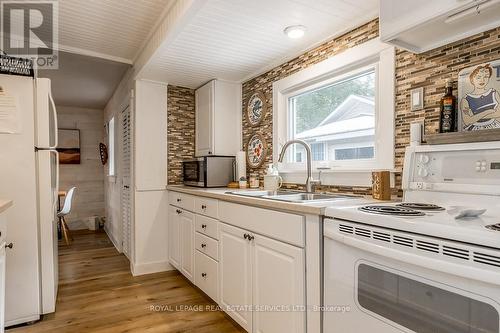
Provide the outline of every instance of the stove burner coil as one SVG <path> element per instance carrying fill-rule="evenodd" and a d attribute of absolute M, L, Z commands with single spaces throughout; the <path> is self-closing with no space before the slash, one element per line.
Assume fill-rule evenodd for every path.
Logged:
<path fill-rule="evenodd" d="M 500 231 L 500 223 L 496 223 L 498 224 L 488 225 L 487 224 L 486 228 L 494 231 Z"/>
<path fill-rule="evenodd" d="M 409 202 L 405 203 L 400 203 L 395 206 L 419 210 L 438 211 L 444 210 L 446 209 L 442 207 L 434 204 L 418 203 Z"/>
<path fill-rule="evenodd" d="M 359 210 L 365 212 L 369 213 L 385 215 L 404 216 L 425 216 L 425 213 L 408 208 L 404 207 L 393 206 L 383 205 L 372 205 L 368 206 L 364 206 L 359 208 Z"/>

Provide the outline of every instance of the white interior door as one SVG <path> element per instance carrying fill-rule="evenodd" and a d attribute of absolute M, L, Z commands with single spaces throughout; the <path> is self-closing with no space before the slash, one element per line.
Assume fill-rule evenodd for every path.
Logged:
<path fill-rule="evenodd" d="M 121 123 L 122 142 L 121 147 L 122 147 L 121 158 L 121 174 L 122 178 L 121 181 L 122 185 L 121 196 L 122 222 L 123 223 L 122 230 L 122 251 L 130 260 L 131 238 L 131 227 L 132 213 L 131 198 L 132 194 L 131 183 L 132 143 L 132 129 L 130 108 L 128 107 L 122 112 Z"/>

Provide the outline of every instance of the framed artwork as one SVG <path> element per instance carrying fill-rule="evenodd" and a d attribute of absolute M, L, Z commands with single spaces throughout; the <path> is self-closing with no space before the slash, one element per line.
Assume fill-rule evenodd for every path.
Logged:
<path fill-rule="evenodd" d="M 58 129 L 58 145 L 57 150 L 59 153 L 59 164 L 80 164 L 80 131 L 77 129 Z"/>
<path fill-rule="evenodd" d="M 267 146 L 266 142 L 264 138 L 261 134 L 254 134 L 249 140 L 247 144 L 247 162 L 250 168 L 259 168 L 263 163 L 265 159 L 267 152 Z"/>
<path fill-rule="evenodd" d="M 500 59 L 493 61 L 466 68 L 460 71 L 458 75 L 458 131 L 476 131 L 480 130 L 500 128 Z"/>
<path fill-rule="evenodd" d="M 248 122 L 251 126 L 256 126 L 260 124 L 264 117 L 267 111 L 267 106 L 265 97 L 262 92 L 255 93 L 249 98 L 246 110 L 246 115 Z"/>

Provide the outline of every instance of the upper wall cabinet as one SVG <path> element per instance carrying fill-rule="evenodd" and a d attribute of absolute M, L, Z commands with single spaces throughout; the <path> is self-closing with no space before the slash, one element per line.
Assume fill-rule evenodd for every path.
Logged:
<path fill-rule="evenodd" d="M 195 156 L 220 155 L 225 155 L 234 156 L 240 148 L 239 128 L 241 109 L 241 84 L 221 81 L 219 80 L 213 80 L 196 90 L 195 96 L 196 114 L 196 139 Z"/>
<path fill-rule="evenodd" d="M 159 83 L 137 80 L 135 86 L 135 106 L 133 114 L 134 123 L 134 153 L 135 189 L 140 191 L 155 190 L 164 190 L 167 183 L 167 167 L 166 163 L 167 159 L 167 148 L 166 144 L 167 130 L 166 116 L 167 102 L 167 86 Z"/>
<path fill-rule="evenodd" d="M 500 26 L 500 0 L 421 0 L 417 1 L 409 0 L 380 0 L 380 35 L 382 40 L 415 53 L 421 53 L 499 26 Z"/>

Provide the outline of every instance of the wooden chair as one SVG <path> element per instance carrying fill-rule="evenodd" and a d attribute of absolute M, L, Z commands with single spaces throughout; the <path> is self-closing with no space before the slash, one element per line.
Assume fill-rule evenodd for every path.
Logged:
<path fill-rule="evenodd" d="M 57 216 L 67 245 L 70 245 L 70 241 L 69 239 L 73 240 L 73 237 L 72 237 L 69 229 L 67 224 L 65 220 L 65 216 L 71 213 L 72 201 L 74 193 L 76 189 L 76 187 L 72 187 L 67 193 L 64 203 L 63 208 L 58 212 Z"/>

